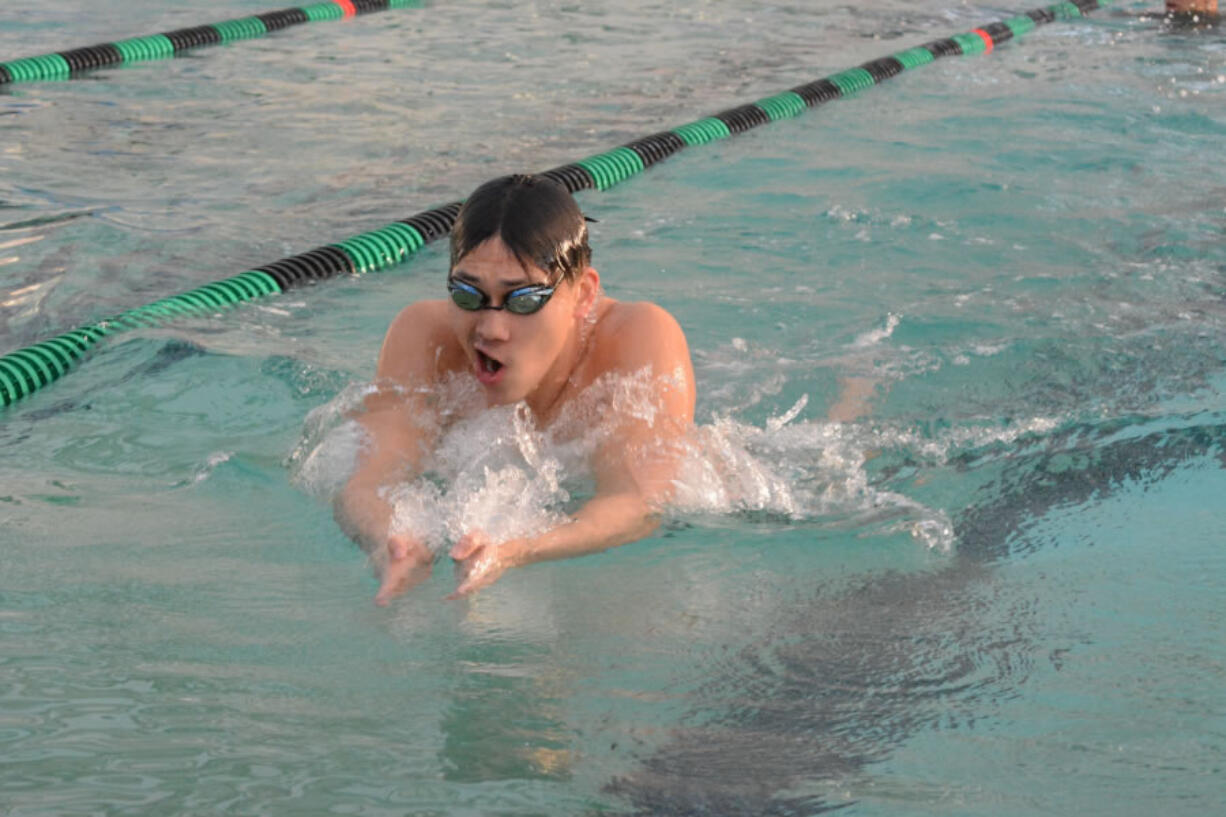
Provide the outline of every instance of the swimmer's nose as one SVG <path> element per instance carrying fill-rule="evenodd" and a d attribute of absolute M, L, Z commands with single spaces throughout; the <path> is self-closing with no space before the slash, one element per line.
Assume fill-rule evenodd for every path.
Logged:
<path fill-rule="evenodd" d="M 475 329 L 477 339 L 489 342 L 495 342 L 508 340 L 510 326 L 508 313 L 504 310 L 483 310 L 478 313 Z"/>

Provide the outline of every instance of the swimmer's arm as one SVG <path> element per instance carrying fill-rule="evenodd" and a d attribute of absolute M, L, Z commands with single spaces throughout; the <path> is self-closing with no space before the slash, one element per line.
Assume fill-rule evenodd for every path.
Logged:
<path fill-rule="evenodd" d="M 538 536 L 494 544 L 480 531 L 471 533 L 459 540 L 450 552 L 457 564 L 458 586 L 448 598 L 464 596 L 496 581 L 506 569 L 545 561 L 572 558 L 602 551 L 646 537 L 657 528 L 659 508 L 671 497 L 672 480 L 676 472 L 676 458 L 657 455 L 647 467 L 631 468 L 626 462 L 608 461 L 598 470 L 597 493 L 564 523 Z M 618 447 L 620 452 L 639 448 L 633 441 L 625 440 Z M 664 442 L 665 449 L 680 450 Z M 660 440 L 652 440 L 653 448 L 660 444 Z"/>
<path fill-rule="evenodd" d="M 426 578 L 433 557 L 426 545 L 407 535 L 392 535 L 389 530 L 394 510 L 386 495 L 388 489 L 421 473 L 425 454 L 433 443 L 436 425 L 425 395 L 436 384 L 436 304 L 430 301 L 408 306 L 394 320 L 384 340 L 376 370 L 376 389 L 365 401 L 364 410 L 355 417 L 366 433 L 366 440 L 353 473 L 334 501 L 334 517 L 344 532 L 370 553 L 383 582 L 375 601 L 383 604 L 393 595 Z"/>
<path fill-rule="evenodd" d="M 619 350 L 618 371 L 635 372 L 649 366 L 659 380 L 657 414 L 652 421 L 629 421 L 595 454 L 594 465 L 597 480 L 596 494 L 565 523 L 537 537 L 509 541 L 493 547 L 480 534 L 462 539 L 451 552 L 459 564 L 461 580 L 453 596 L 462 596 L 494 581 L 508 568 L 599 552 L 646 537 L 658 527 L 660 509 L 670 501 L 682 451 L 682 437 L 692 425 L 695 397 L 693 372 L 685 337 L 673 318 L 660 308 L 647 304 L 635 306 L 641 312 Z"/>
<path fill-rule="evenodd" d="M 848 423 L 867 415 L 871 412 L 870 400 L 874 397 L 879 384 L 876 378 L 860 376 L 852 376 L 839 379 L 840 395 L 828 411 L 830 421 Z"/>
<path fill-rule="evenodd" d="M 410 478 L 420 469 L 421 431 L 410 422 L 411 410 L 396 395 L 380 392 L 367 399 L 367 410 L 353 419 L 364 429 L 365 439 L 353 472 L 333 501 L 334 516 L 344 532 L 372 554 L 386 543 L 393 508 L 385 497 L 386 488 Z"/>
<path fill-rule="evenodd" d="M 664 493 L 644 490 L 634 481 L 623 477 L 613 486 L 607 480 L 599 481 L 597 493 L 573 515 L 569 521 L 536 538 L 524 540 L 508 554 L 510 566 L 520 567 L 538 562 L 570 558 L 599 552 L 646 537 L 659 526 L 659 510 L 668 500 Z"/>
<path fill-rule="evenodd" d="M 400 405 L 378 408 L 356 419 L 367 431 L 368 440 L 352 476 L 337 495 L 333 503 L 334 517 L 341 529 L 368 553 L 380 580 L 375 602 L 382 605 L 428 578 L 433 564 L 433 554 L 425 542 L 407 532 L 393 532 L 392 523 L 395 510 L 389 494 L 392 487 L 411 479 L 420 473 L 429 436 L 419 423 L 414 422 L 413 401 L 402 401 Z"/>

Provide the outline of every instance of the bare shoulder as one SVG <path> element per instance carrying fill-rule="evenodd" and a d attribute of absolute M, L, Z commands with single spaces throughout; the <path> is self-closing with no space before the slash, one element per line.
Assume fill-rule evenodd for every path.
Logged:
<path fill-rule="evenodd" d="M 437 378 L 456 351 L 456 344 L 445 317 L 447 303 L 439 299 L 414 302 L 401 310 L 390 324 L 381 348 L 375 377 L 392 379 L 404 382 L 429 382 Z"/>
<path fill-rule="evenodd" d="M 667 364 L 664 369 L 671 370 L 683 360 L 689 365 L 689 350 L 684 333 L 679 323 L 667 310 L 652 302 L 614 302 L 599 323 L 599 340 L 604 357 L 619 368 L 638 369 L 648 365 Z"/>
<path fill-rule="evenodd" d="M 680 420 L 692 420 L 695 402 L 695 390 L 693 369 L 686 337 L 679 323 L 666 309 L 649 302 L 614 302 L 598 323 L 597 353 L 599 373 L 615 371 L 634 373 L 649 368 L 663 385 L 659 393 L 669 414 Z"/>

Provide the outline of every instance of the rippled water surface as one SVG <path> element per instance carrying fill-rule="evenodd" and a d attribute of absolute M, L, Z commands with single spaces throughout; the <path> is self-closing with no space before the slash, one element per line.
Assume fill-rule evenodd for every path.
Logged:
<path fill-rule="evenodd" d="M 371 570 L 319 499 L 345 458 L 326 444 L 346 397 L 370 377 L 382 332 L 402 304 L 439 293 L 446 255 L 434 244 L 397 270 L 319 285 L 226 312 L 114 336 L 69 376 L 0 414 L 0 814 L 9 815 L 143 814 L 816 814 L 1206 814 L 1221 810 L 1226 747 L 1226 471 L 1226 245 L 1226 37 L 1221 29 L 1171 30 L 1126 2 L 1082 20 L 1051 24 L 986 56 L 946 59 L 814 112 L 681 154 L 610 191 L 580 194 L 608 293 L 663 303 L 685 327 L 696 361 L 700 442 L 686 497 L 654 537 L 607 554 L 517 570 L 467 602 L 448 602 L 449 568 L 389 608 L 374 608 Z M 0 351 L 452 201 L 495 174 L 554 167 L 875 58 L 1009 16 L 1022 8 L 945 2 L 751 4 L 636 0 L 620 3 L 444 3 L 311 25 L 170 60 L 0 90 Z M 0 60 L 267 12 L 268 4 L 58 0 L 0 9 Z M 845 424 L 826 419 L 847 377 L 874 384 L 869 415 Z M 542 475 L 510 458 L 504 494 L 544 514 L 560 494 L 519 492 Z"/>

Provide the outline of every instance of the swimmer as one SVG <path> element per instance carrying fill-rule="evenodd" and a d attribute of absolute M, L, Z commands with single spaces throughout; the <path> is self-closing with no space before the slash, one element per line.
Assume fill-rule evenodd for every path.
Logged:
<path fill-rule="evenodd" d="M 515 175 L 496 179 L 479 187 L 463 204 L 451 233 L 447 298 L 409 304 L 394 318 L 383 342 L 376 369 L 376 387 L 357 418 L 368 438 L 351 476 L 334 501 L 335 516 L 342 529 L 370 553 L 381 580 L 375 603 L 384 604 L 429 577 L 435 556 L 418 535 L 393 528 L 394 508 L 388 489 L 427 473 L 432 451 L 455 413 L 440 409 L 438 395 L 458 377 L 477 385 L 469 413 L 503 405 L 521 405 L 538 428 L 546 429 L 601 376 L 652 373 L 654 418 L 612 417 L 613 405 L 594 407 L 613 430 L 590 458 L 596 487 L 593 497 L 561 524 L 537 536 L 494 543 L 481 531 L 469 531 L 450 547 L 459 581 L 450 598 L 464 596 L 492 583 L 510 568 L 598 552 L 645 537 L 656 528 L 658 509 L 667 502 L 677 464 L 668 444 L 691 428 L 695 403 L 694 375 L 686 338 L 676 320 L 662 308 L 647 302 L 621 302 L 602 295 L 599 274 L 592 266 L 586 219 L 567 189 L 544 176 Z"/>
<path fill-rule="evenodd" d="M 1218 0 L 1166 0 L 1165 6 L 1168 14 L 1177 15 L 1211 15 L 1216 16 L 1218 12 Z"/>
<path fill-rule="evenodd" d="M 1200 28 L 1214 29 L 1220 22 L 1218 0 L 1166 0 L 1164 13 L 1161 18 L 1175 30 L 1202 29 Z"/>

